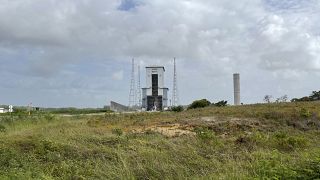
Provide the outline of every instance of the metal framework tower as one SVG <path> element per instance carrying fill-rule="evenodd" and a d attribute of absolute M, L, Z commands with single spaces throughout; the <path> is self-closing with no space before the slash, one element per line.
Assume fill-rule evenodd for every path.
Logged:
<path fill-rule="evenodd" d="M 135 62 L 133 58 L 132 61 L 132 65 L 131 80 L 130 88 L 129 99 L 129 107 L 132 107 L 136 105 L 135 100 L 136 96 L 135 87 Z"/>
<path fill-rule="evenodd" d="M 176 58 L 174 58 L 174 70 L 173 85 L 172 100 L 172 106 L 178 106 L 179 104 L 178 90 L 177 77 L 176 61 Z"/>
<path fill-rule="evenodd" d="M 140 68 L 140 64 L 138 64 L 138 80 L 137 85 L 137 89 L 136 93 L 137 91 L 137 97 L 136 95 L 137 99 L 137 105 L 140 109 L 142 106 L 142 97 L 141 86 L 140 81 L 141 83 Z"/>

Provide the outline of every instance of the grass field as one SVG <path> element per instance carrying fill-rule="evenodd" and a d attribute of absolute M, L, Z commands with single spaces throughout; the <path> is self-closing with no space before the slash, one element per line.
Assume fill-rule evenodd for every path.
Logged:
<path fill-rule="evenodd" d="M 9 116 L 0 116 L 0 179 L 313 179 L 320 178 L 320 103 L 314 103 L 293 103 L 258 105 L 254 105 L 234 107 L 214 107 L 184 111 L 180 113 L 168 112 L 158 113 L 116 114 L 107 114 L 99 116 L 78 116 L 66 117 L 44 113 L 30 115 L 16 114 Z"/>

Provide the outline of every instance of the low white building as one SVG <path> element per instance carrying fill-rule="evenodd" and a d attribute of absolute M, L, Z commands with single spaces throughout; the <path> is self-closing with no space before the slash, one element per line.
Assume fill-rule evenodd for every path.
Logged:
<path fill-rule="evenodd" d="M 10 113 L 14 112 L 13 111 L 13 106 L 11 105 L 10 104 L 9 109 L 4 108 L 0 108 L 0 114 L 11 112 Z"/>
<path fill-rule="evenodd" d="M 0 108 L 0 113 L 7 113 L 7 110 L 4 108 Z"/>

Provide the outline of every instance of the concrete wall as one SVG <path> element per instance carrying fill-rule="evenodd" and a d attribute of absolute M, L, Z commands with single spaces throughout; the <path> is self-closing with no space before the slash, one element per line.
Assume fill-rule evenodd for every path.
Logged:
<path fill-rule="evenodd" d="M 168 107 L 168 93 L 169 89 L 163 89 L 163 106 L 164 108 Z"/>
<path fill-rule="evenodd" d="M 146 88 L 150 88 L 151 89 L 147 89 L 147 94 L 148 96 L 152 95 L 152 74 L 158 74 L 158 82 L 159 92 L 158 90 L 159 95 L 163 95 L 163 92 L 161 88 L 164 88 L 164 74 L 165 70 L 164 67 L 147 67 L 146 70 Z"/>
<path fill-rule="evenodd" d="M 240 95 L 240 74 L 235 74 L 233 75 L 234 87 L 234 105 L 239 105 L 241 104 Z"/>
<path fill-rule="evenodd" d="M 129 110 L 129 108 L 128 107 L 118 103 L 111 101 L 110 104 L 110 110 L 117 112 L 124 112 Z"/>

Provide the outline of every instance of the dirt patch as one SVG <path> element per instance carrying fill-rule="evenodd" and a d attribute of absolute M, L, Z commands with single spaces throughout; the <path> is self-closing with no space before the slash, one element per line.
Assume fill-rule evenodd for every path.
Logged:
<path fill-rule="evenodd" d="M 185 135 L 195 135 L 195 132 L 191 131 L 194 129 L 192 127 L 188 126 L 183 126 L 180 124 L 168 124 L 166 125 L 156 125 L 152 126 L 142 129 L 137 129 L 133 130 L 133 132 L 138 133 L 144 133 L 150 131 L 156 132 L 161 134 L 167 137 L 177 137 Z"/>
<path fill-rule="evenodd" d="M 217 122 L 218 121 L 216 117 L 201 117 L 200 119 L 201 121 L 210 122 Z"/>
<path fill-rule="evenodd" d="M 225 117 L 221 117 L 210 116 L 206 117 L 201 117 L 197 118 L 187 121 L 181 121 L 182 124 L 195 128 L 198 127 L 206 127 L 213 131 L 219 136 L 226 136 L 237 133 L 242 132 L 249 132 L 257 130 L 260 131 L 266 131 L 272 129 L 270 128 L 273 128 L 268 126 L 270 125 L 265 122 L 258 119 L 248 118 L 241 118 Z"/>
<path fill-rule="evenodd" d="M 183 127 L 179 124 L 172 124 L 174 125 L 166 126 L 151 127 L 150 130 L 160 133 L 168 137 L 175 137 L 185 135 L 195 135 L 195 134 L 190 127 Z"/>
<path fill-rule="evenodd" d="M 179 120 L 178 122 L 172 124 L 168 123 L 155 124 L 144 127 L 143 128 L 139 127 L 133 128 L 132 132 L 137 133 L 144 133 L 150 131 L 159 133 L 167 137 L 178 137 L 184 135 L 196 135 L 194 129 L 198 127 L 205 127 L 215 132 L 217 136 L 226 137 L 236 133 L 243 132 L 250 132 L 254 130 L 260 130 L 262 131 L 270 129 L 270 127 L 257 119 L 242 118 L 222 117 L 217 117 L 212 116 L 208 117 L 201 117 L 193 119 L 188 120 L 188 119 L 183 120 Z"/>

